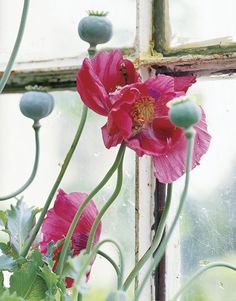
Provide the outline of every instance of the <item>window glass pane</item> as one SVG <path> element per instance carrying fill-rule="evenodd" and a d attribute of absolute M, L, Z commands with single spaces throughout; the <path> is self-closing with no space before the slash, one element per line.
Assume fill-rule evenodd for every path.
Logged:
<path fill-rule="evenodd" d="M 235 0 L 226 0 L 222 2 L 221 0 L 200 0 L 196 1 L 182 0 L 177 1 L 175 0 L 169 0 L 169 6 L 171 30 L 172 34 L 171 41 L 171 45 L 175 46 L 188 43 L 217 39 L 209 42 L 203 43 L 203 45 L 221 43 L 223 45 L 229 43 L 231 38 L 234 42 L 236 39 L 236 27 L 235 18 L 236 4 Z"/>
<path fill-rule="evenodd" d="M 25 33 L 17 59 L 18 62 L 26 61 L 45 60 L 71 57 L 75 57 L 87 50 L 88 44 L 80 39 L 77 32 L 78 24 L 81 19 L 86 16 L 88 10 L 100 10 L 109 12 L 108 18 L 112 21 L 114 30 L 113 37 L 110 42 L 106 44 L 106 47 L 117 47 L 132 46 L 135 34 L 135 0 L 122 0 L 118 1 L 112 0 L 87 0 L 85 1 L 71 0 L 67 2 L 55 0 L 43 0 L 39 1 L 31 0 Z M 24 0 L 19 1 L 9 0 L 1 0 L 0 3 L 0 63 L 5 63 L 8 59 L 16 37 L 17 32 Z"/>
<path fill-rule="evenodd" d="M 81 102 L 76 92 L 54 92 L 56 106 L 52 114 L 41 122 L 42 126 L 40 130 L 41 146 L 41 153 L 38 173 L 32 185 L 23 193 L 25 201 L 31 206 L 42 207 L 59 172 L 66 154 L 69 149 L 81 116 Z M 21 94 L 0 95 L 0 126 L 1 130 L 0 141 L 1 148 L 0 165 L 1 169 L 0 190 L 0 195 L 6 194 L 19 187 L 30 174 L 34 156 L 34 139 L 31 120 L 23 116 L 18 109 L 18 104 Z M 90 111 L 86 125 L 77 149 L 60 186 L 67 192 L 77 191 L 90 192 L 98 183 L 106 173 L 114 161 L 118 148 L 107 150 L 103 144 L 101 134 L 101 127 L 105 122 L 105 118 Z M 127 263 L 126 267 L 129 271 L 134 261 L 134 208 L 135 204 L 134 197 L 134 173 L 135 159 L 134 152 L 127 149 L 125 156 L 123 188 L 114 205 L 104 218 L 103 222 L 102 239 L 111 238 L 118 241 L 124 251 L 124 255 Z M 108 289 L 115 286 L 116 282 L 115 272 L 111 266 L 98 256 L 91 273 L 90 285 L 93 289 L 85 300 L 94 301 L 103 301 Z M 116 182 L 116 174 L 101 191 L 93 198 L 99 209 L 113 192 Z M 107 245 L 104 250 L 114 258 L 118 259 L 116 255 L 116 250 Z M 1 208 L 13 201 L 1 202 Z M 105 271 L 101 277 L 101 269 Z"/>
<path fill-rule="evenodd" d="M 236 193 L 236 168 L 235 116 L 236 112 L 235 91 L 236 79 L 229 79 L 227 80 L 204 80 L 200 81 L 190 89 L 193 94 L 197 95 L 198 100 L 202 103 L 206 113 L 209 127 L 209 131 L 212 137 L 210 148 L 206 155 L 202 158 L 200 166 L 194 169 L 191 174 L 189 197 L 182 216 L 180 220 L 180 235 L 175 242 L 175 249 L 170 250 L 172 257 L 178 258 L 178 250 L 180 247 L 180 278 L 183 284 L 203 263 L 218 261 L 224 261 L 236 265 L 236 209 L 235 205 Z M 235 300 L 236 296 L 235 289 L 235 272 L 218 268 L 206 273 L 188 292 L 181 300 L 202 301 L 210 301 Z M 179 199 L 180 193 L 183 188 L 183 178 L 174 185 L 175 189 L 173 202 Z M 174 290 L 169 294 L 173 296 Z M 176 278 L 172 281 L 178 282 Z"/>

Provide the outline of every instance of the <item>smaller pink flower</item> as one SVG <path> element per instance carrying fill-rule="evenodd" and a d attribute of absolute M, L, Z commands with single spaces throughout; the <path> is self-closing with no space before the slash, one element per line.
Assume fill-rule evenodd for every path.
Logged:
<path fill-rule="evenodd" d="M 42 229 L 43 239 L 40 244 L 41 253 L 47 254 L 48 248 L 48 244 L 52 241 L 55 243 L 65 237 L 67 233 L 71 223 L 77 211 L 80 207 L 83 202 L 88 195 L 86 193 L 74 192 L 67 194 L 61 189 L 59 189 L 54 205 L 52 209 L 48 210 L 47 215 L 42 225 Z M 92 226 L 95 219 L 98 214 L 97 208 L 92 199 L 86 207 L 83 212 L 79 221 L 78 222 L 71 239 L 71 249 L 74 256 L 78 255 L 81 251 L 86 248 L 88 237 Z M 58 257 L 63 245 L 62 245 L 54 251 L 54 257 L 55 261 L 54 268 L 55 269 L 58 262 Z M 94 245 L 98 242 L 101 232 L 101 222 L 97 229 L 94 240 Z M 71 287 L 74 280 L 70 278 L 66 278 L 67 287 Z"/>

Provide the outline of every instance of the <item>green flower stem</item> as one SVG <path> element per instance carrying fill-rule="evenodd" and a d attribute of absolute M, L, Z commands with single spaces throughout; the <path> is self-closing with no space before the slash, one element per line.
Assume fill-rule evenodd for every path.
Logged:
<path fill-rule="evenodd" d="M 86 253 L 90 254 L 93 243 L 97 228 L 102 218 L 106 212 L 115 200 L 120 192 L 122 186 L 123 176 L 123 158 L 122 158 L 119 165 L 117 173 L 117 181 L 115 189 L 112 195 L 102 208 L 96 218 L 94 222 L 90 231 L 87 243 L 86 249 Z"/>
<path fill-rule="evenodd" d="M 22 192 L 31 184 L 34 179 L 37 172 L 39 160 L 40 148 L 39 137 L 39 133 L 40 125 L 37 123 L 33 125 L 33 126 L 35 133 L 35 158 L 33 168 L 30 176 L 24 185 L 15 191 L 7 195 L 3 196 L 0 197 L 0 201 L 2 201 L 7 200 L 16 196 Z"/>
<path fill-rule="evenodd" d="M 96 218 L 92 226 L 87 243 L 86 252 L 88 255 L 91 251 L 92 246 L 93 248 L 93 243 L 96 231 L 99 224 L 102 218 L 109 208 L 113 203 L 119 194 L 122 186 L 123 178 L 123 163 L 124 153 L 123 156 L 120 162 L 117 173 L 117 180 L 116 187 L 112 195 L 102 208 Z M 121 263 L 120 266 L 120 274 L 119 272 L 120 277 L 118 277 L 118 289 L 120 289 L 122 285 L 123 281 L 123 277 L 124 273 L 123 268 L 123 263 Z M 120 255 L 120 261 L 122 261 L 122 257 Z"/>
<path fill-rule="evenodd" d="M 74 283 L 72 290 L 72 296 L 71 301 L 76 301 L 77 295 L 78 293 L 76 285 L 78 283 L 80 282 L 84 274 L 86 273 L 87 269 L 87 268 L 91 263 L 98 252 L 101 246 L 106 243 L 112 243 L 117 249 L 119 253 L 120 259 L 121 271 L 123 271 L 123 265 L 124 261 L 120 246 L 115 241 L 110 239 L 106 239 L 98 243 L 92 250 L 84 264 L 81 268 L 79 272 L 78 277 L 76 280 L 76 283 Z"/>
<path fill-rule="evenodd" d="M 94 45 L 90 44 L 90 47 L 88 49 L 89 58 L 93 58 L 95 55 L 97 51 L 96 48 L 97 45 Z"/>
<path fill-rule="evenodd" d="M 82 301 L 83 299 L 83 295 L 79 293 L 78 292 L 77 301 Z"/>
<path fill-rule="evenodd" d="M 98 250 L 97 254 L 105 258 L 113 267 L 117 275 L 117 287 L 119 287 L 119 279 L 123 277 L 120 277 L 120 270 L 118 266 L 114 260 L 108 255 L 102 251 L 100 250 Z"/>
<path fill-rule="evenodd" d="M 74 152 L 76 148 L 82 133 L 86 121 L 88 109 L 85 105 L 83 107 L 81 120 L 77 131 L 69 151 L 68 152 L 65 159 L 60 172 L 52 188 L 44 206 L 38 220 L 24 249 L 20 255 L 24 257 L 26 256 L 38 232 L 41 226 L 52 200 L 59 186 L 68 166 Z"/>
<path fill-rule="evenodd" d="M 185 135 L 187 139 L 187 149 L 186 168 L 185 183 L 183 191 L 180 200 L 179 206 L 173 221 L 167 234 L 160 245 L 154 257 L 153 262 L 145 275 L 143 280 L 135 296 L 134 301 L 139 301 L 138 300 L 146 282 L 150 276 L 152 272 L 158 265 L 161 259 L 165 252 L 168 243 L 177 223 L 179 217 L 182 211 L 183 206 L 185 202 L 187 195 L 189 183 L 190 173 L 192 165 L 192 156 L 194 140 L 195 132 L 194 128 L 190 128 L 185 131 Z"/>
<path fill-rule="evenodd" d="M 181 295 L 192 285 L 194 281 L 204 273 L 210 269 L 220 267 L 227 268 L 236 271 L 236 266 L 234 266 L 224 262 L 215 262 L 207 265 L 196 272 L 176 294 L 171 300 L 172 301 L 176 301 L 179 297 Z"/>
<path fill-rule="evenodd" d="M 125 282 L 124 281 L 123 289 L 126 291 L 139 272 L 147 261 L 153 254 L 159 245 L 161 241 L 164 231 L 166 224 L 167 217 L 169 212 L 171 202 L 172 190 L 172 183 L 169 183 L 167 189 L 167 194 L 165 207 L 163 212 L 155 235 L 152 243 L 150 247 L 145 253 L 135 266 L 128 276 Z"/>
<path fill-rule="evenodd" d="M 114 173 L 118 167 L 119 166 L 124 154 L 125 148 L 126 147 L 125 143 L 122 143 L 119 150 L 115 160 L 113 164 L 107 173 L 101 181 L 93 190 L 84 201 L 76 213 L 72 222 L 65 238 L 65 241 L 60 255 L 58 264 L 55 273 L 61 276 L 63 276 L 62 275 L 64 264 L 72 235 L 80 218 L 83 211 L 87 205 L 94 195 L 96 195 L 103 187 L 108 181 Z"/>
<path fill-rule="evenodd" d="M 10 57 L 5 70 L 2 77 L 0 81 L 0 93 L 2 92 L 7 82 L 10 75 L 11 71 L 13 65 L 20 46 L 21 42 L 24 32 L 26 22 L 28 11 L 30 0 L 25 0 L 24 3 L 21 19 L 20 23 L 16 40 Z"/>

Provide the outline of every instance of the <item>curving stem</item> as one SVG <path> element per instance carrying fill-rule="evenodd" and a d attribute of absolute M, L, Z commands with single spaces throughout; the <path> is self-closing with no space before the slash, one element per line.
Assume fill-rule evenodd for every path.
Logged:
<path fill-rule="evenodd" d="M 122 277 L 120 277 L 121 273 L 120 269 L 114 260 L 108 255 L 104 252 L 100 250 L 98 250 L 97 254 L 101 256 L 107 260 L 113 267 L 117 275 L 117 287 L 119 287 L 119 281 L 120 283 L 119 279 Z"/>
<path fill-rule="evenodd" d="M 20 46 L 21 42 L 24 32 L 26 22 L 28 11 L 30 0 L 25 0 L 24 3 L 21 19 L 16 40 L 10 57 L 5 70 L 2 77 L 0 81 L 0 93 L 2 92 L 5 86 L 10 75 L 11 71 L 13 65 Z"/>
<path fill-rule="evenodd" d="M 16 196 L 24 191 L 33 181 L 37 172 L 39 160 L 40 149 L 39 136 L 40 124 L 37 122 L 35 122 L 33 126 L 33 128 L 35 132 L 35 158 L 33 168 L 31 174 L 29 178 L 24 185 L 23 184 L 20 188 L 13 192 L 9 194 L 4 196 L 0 196 L 0 201 L 2 201 L 7 200 Z"/>
<path fill-rule="evenodd" d="M 69 247 L 71 238 L 83 211 L 90 201 L 94 195 L 96 195 L 104 186 L 112 176 L 117 169 L 120 164 L 121 160 L 123 160 L 124 153 L 126 146 L 124 142 L 123 142 L 120 147 L 115 160 L 113 164 L 107 173 L 104 177 L 100 182 L 87 197 L 82 204 L 76 213 L 71 224 L 66 236 L 62 250 L 59 259 L 57 267 L 55 272 L 62 277 L 62 275 L 64 264 L 66 259 L 67 251 Z"/>
<path fill-rule="evenodd" d="M 180 289 L 171 300 L 172 301 L 177 301 L 180 296 L 192 285 L 197 278 L 198 278 L 204 273 L 210 269 L 214 268 L 218 268 L 220 267 L 230 269 L 234 271 L 236 271 L 236 266 L 231 265 L 225 262 L 214 262 L 207 265 L 201 269 L 196 272 L 184 285 L 184 286 L 180 288 Z"/>
<path fill-rule="evenodd" d="M 102 218 L 107 211 L 116 199 L 120 192 L 122 186 L 123 178 L 123 157 L 118 168 L 117 175 L 117 181 L 115 189 L 113 193 L 106 203 L 104 205 L 97 216 L 94 222 L 90 231 L 87 243 L 86 249 L 86 253 L 90 253 L 93 246 L 93 243 L 97 228 Z"/>
<path fill-rule="evenodd" d="M 87 254 L 91 253 L 91 250 L 93 246 L 93 242 L 97 227 L 98 227 L 99 223 L 104 215 L 115 200 L 116 198 L 119 194 L 122 186 L 123 174 L 123 157 L 118 168 L 117 175 L 117 182 L 116 187 L 112 195 L 102 208 L 96 218 L 92 226 L 87 243 L 86 252 Z M 123 281 L 123 273 L 124 275 L 123 267 L 123 263 L 121 264 L 120 273 L 118 279 L 118 289 L 121 289 Z M 119 260 L 122 261 L 122 255 Z M 124 158 L 124 153 L 123 156 Z"/>
<path fill-rule="evenodd" d="M 119 253 L 120 261 L 120 273 L 123 273 L 124 267 L 123 268 L 124 262 L 124 260 L 122 252 L 120 247 L 118 243 L 115 241 L 111 239 L 105 239 L 97 244 L 91 251 L 87 259 L 81 267 L 80 271 L 78 273 L 78 277 L 76 280 L 76 284 L 75 282 L 73 286 L 72 291 L 71 301 L 77 301 L 78 296 L 81 298 L 82 296 L 83 295 L 79 293 L 79 295 L 78 295 L 78 291 L 76 285 L 81 279 L 86 272 L 87 268 L 93 260 L 102 245 L 106 243 L 112 243 L 117 249 Z M 122 278 L 122 274 L 120 277 Z"/>
<path fill-rule="evenodd" d="M 20 255 L 24 258 L 26 256 L 35 238 L 41 226 L 53 198 L 61 182 L 76 148 L 80 139 L 83 130 L 87 117 L 88 108 L 84 105 L 83 107 L 82 116 L 78 128 L 71 146 L 66 156 L 60 172 L 52 188 L 44 206 L 41 213 L 37 223 L 36 224 L 24 249 Z"/>

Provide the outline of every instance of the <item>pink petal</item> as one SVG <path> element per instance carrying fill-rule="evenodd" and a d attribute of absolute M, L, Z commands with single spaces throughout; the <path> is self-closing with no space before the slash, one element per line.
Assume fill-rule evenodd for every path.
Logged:
<path fill-rule="evenodd" d="M 146 86 L 148 87 L 148 91 L 152 94 L 152 92 L 157 94 L 154 94 L 153 97 L 155 98 L 159 98 L 161 95 L 174 92 L 174 78 L 170 76 L 164 75 L 161 74 L 154 77 L 152 77 L 146 81 L 145 82 Z"/>
<path fill-rule="evenodd" d="M 191 85 L 193 83 L 196 81 L 195 77 L 191 76 L 179 77 L 175 77 L 164 75 L 159 75 L 151 78 L 146 81 L 145 82 L 146 85 L 148 90 L 148 94 L 158 100 L 157 107 L 157 116 L 162 115 L 167 115 L 168 113 L 167 102 L 177 97 L 183 96 L 187 93 L 186 92 Z"/>
<path fill-rule="evenodd" d="M 196 82 L 196 77 L 192 76 L 186 76 L 182 77 L 175 77 L 174 80 L 174 87 L 175 91 L 182 91 L 186 93 L 188 89 L 192 84 Z"/>
<path fill-rule="evenodd" d="M 116 87 L 117 87 L 120 80 L 120 74 L 119 69 L 120 63 L 123 57 L 121 52 L 119 51 L 121 50 L 114 50 L 110 52 L 108 52 L 104 51 L 99 53 L 93 58 L 91 63 L 93 67 L 93 68 L 101 82 L 104 86 L 107 92 L 110 92 L 115 91 Z"/>
<path fill-rule="evenodd" d="M 136 151 L 139 156 L 145 154 L 155 156 L 166 154 L 170 148 L 172 148 L 182 134 L 183 130 L 179 128 L 177 128 L 170 122 L 169 118 L 164 116 L 159 117 L 154 119 L 152 123 L 148 124 L 141 129 L 134 137 L 130 138 L 127 144 L 130 148 Z"/>
<path fill-rule="evenodd" d="M 110 128 L 110 132 L 119 132 L 120 134 L 123 138 L 124 139 L 128 138 L 131 134 L 132 128 L 132 121 L 129 115 L 126 111 L 122 110 L 118 110 L 120 111 L 111 111 L 109 115 L 108 123 Z"/>
<path fill-rule="evenodd" d="M 144 127 L 141 131 L 127 141 L 127 146 L 135 151 L 138 156 L 141 156 L 145 154 L 148 155 L 155 155 L 164 153 L 166 148 L 166 143 L 161 140 L 159 140 L 155 135 L 152 127 L 152 123 Z"/>
<path fill-rule="evenodd" d="M 91 62 L 87 59 L 85 59 L 80 70 L 77 75 L 77 89 L 83 102 L 91 109 L 97 113 L 105 116 L 108 114 L 110 106 L 110 102 L 108 94 L 104 86 L 94 71 L 92 67 Z"/>
<path fill-rule="evenodd" d="M 187 146 L 186 139 L 183 135 L 176 144 L 167 153 L 160 156 L 153 156 L 154 167 L 155 171 L 155 175 L 161 183 L 170 183 L 176 180 L 180 177 L 185 173 L 186 149 Z M 194 126 L 196 133 L 194 147 L 193 155 L 192 168 L 196 167 L 199 163 L 201 158 L 207 151 L 209 147 L 211 137 L 210 136 L 207 131 L 207 128 L 204 111 L 201 120 Z"/>
<path fill-rule="evenodd" d="M 116 133 L 112 135 L 109 134 L 108 126 L 106 123 L 102 128 L 102 135 L 105 146 L 109 149 L 111 147 L 115 146 L 119 144 L 123 141 L 123 138 L 119 132 Z"/>
<path fill-rule="evenodd" d="M 107 92 L 112 92 L 116 90 L 117 86 L 123 86 L 127 84 L 130 84 L 139 80 L 139 76 L 134 67 L 133 63 L 127 59 L 123 59 L 123 56 L 120 50 L 117 49 L 110 52 L 103 51 L 97 54 L 92 60 L 92 65 L 97 75 L 104 86 Z M 124 79 L 124 74 L 122 74 L 122 68 L 125 68 L 124 72 L 126 72 L 127 80 Z"/>
<path fill-rule="evenodd" d="M 157 179 L 162 183 L 170 183 L 176 180 L 183 175 L 185 171 L 186 149 L 186 142 L 185 137 L 182 137 L 182 138 L 177 145 L 170 150 L 167 154 L 165 154 L 158 156 L 153 156 L 154 170 L 154 174 Z"/>
<path fill-rule="evenodd" d="M 61 188 L 59 191 L 53 208 L 48 211 L 45 219 L 42 225 L 43 241 L 41 242 L 42 248 L 45 252 L 45 243 L 52 241 L 56 242 L 66 236 L 67 232 L 75 214 L 87 196 L 87 193 L 74 192 L 69 194 L 65 193 Z M 93 223 L 98 213 L 96 206 L 92 200 L 90 201 L 83 211 L 81 217 L 76 226 L 73 236 L 83 237 L 83 235 L 88 236 L 91 229 Z M 101 230 L 101 223 L 97 229 L 96 238 L 97 240 L 100 236 Z"/>

